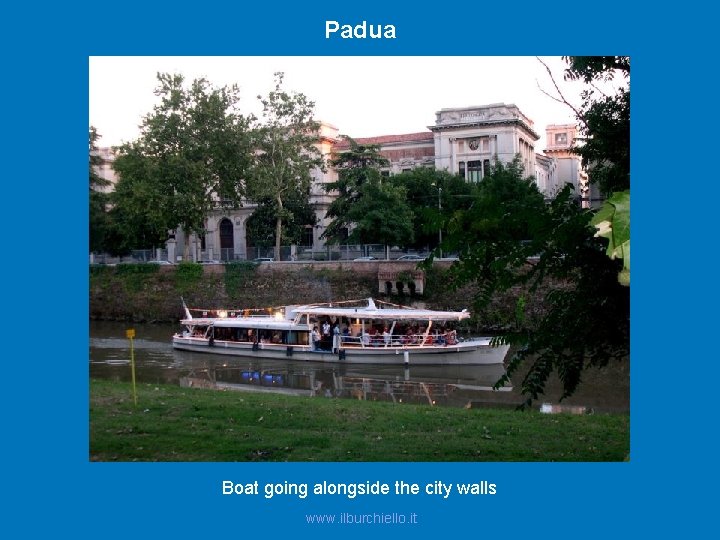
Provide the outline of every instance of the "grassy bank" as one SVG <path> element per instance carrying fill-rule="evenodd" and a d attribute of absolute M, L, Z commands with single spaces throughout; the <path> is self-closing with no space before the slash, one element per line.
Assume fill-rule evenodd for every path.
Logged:
<path fill-rule="evenodd" d="M 133 402 L 131 384 L 93 380 L 90 385 L 90 459 L 97 461 L 312 461 L 326 462 L 367 461 L 623 461 L 629 454 L 629 415 L 550 415 L 509 410 L 463 409 L 241 392 L 183 388 L 167 385 L 137 384 L 137 407 Z"/>

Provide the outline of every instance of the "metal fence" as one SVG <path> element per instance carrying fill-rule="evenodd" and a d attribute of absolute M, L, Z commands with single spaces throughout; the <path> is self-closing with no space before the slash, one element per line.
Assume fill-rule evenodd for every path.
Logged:
<path fill-rule="evenodd" d="M 129 255 L 121 256 L 113 256 L 106 253 L 90 253 L 90 264 L 110 264 L 133 263 L 168 263 L 168 253 L 166 249 L 145 249 L 141 250 L 132 250 Z"/>
<path fill-rule="evenodd" d="M 406 255 L 427 256 L 429 250 L 415 251 L 393 247 L 386 250 L 386 246 L 378 244 L 367 244 L 363 245 L 328 245 L 321 248 L 315 248 L 311 246 L 281 246 L 279 261 L 346 261 L 360 259 L 395 260 Z M 247 252 L 230 249 L 221 249 L 219 255 L 216 251 L 204 250 L 199 250 L 195 255 L 191 254 L 189 260 L 193 262 L 216 264 L 228 263 L 235 261 L 277 261 L 274 247 L 252 247 Z M 116 257 L 102 253 L 90 253 L 90 264 L 154 263 L 165 264 L 174 264 L 183 261 L 183 253 L 177 254 L 176 261 L 168 261 L 168 249 L 143 249 L 132 251 L 128 256 Z"/>

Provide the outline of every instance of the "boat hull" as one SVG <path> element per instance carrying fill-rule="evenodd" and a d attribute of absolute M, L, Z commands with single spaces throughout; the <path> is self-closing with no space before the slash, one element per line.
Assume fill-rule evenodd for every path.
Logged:
<path fill-rule="evenodd" d="M 175 335 L 172 340 L 174 349 L 203 353 L 263 359 L 291 359 L 297 361 L 336 363 L 398 365 L 469 365 L 502 364 L 509 349 L 508 345 L 490 346 L 490 340 L 467 341 L 448 346 L 442 346 L 374 347 L 344 347 L 338 354 L 327 351 L 312 351 L 309 346 L 262 343 L 252 343 L 215 340 L 211 345 L 208 339 Z"/>

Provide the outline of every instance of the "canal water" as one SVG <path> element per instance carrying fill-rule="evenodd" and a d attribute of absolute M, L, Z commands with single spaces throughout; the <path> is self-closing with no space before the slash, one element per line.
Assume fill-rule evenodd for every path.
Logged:
<path fill-rule="evenodd" d="M 232 357 L 173 350 L 170 342 L 172 334 L 181 327 L 167 324 L 134 324 L 100 321 L 90 321 L 90 378 L 131 381 L 131 349 L 125 332 L 130 328 L 135 330 L 133 349 L 137 382 L 264 392 L 275 392 L 329 398 L 334 397 L 354 399 L 462 407 L 506 406 L 512 407 L 523 400 L 518 384 L 511 384 L 496 392 L 491 386 L 504 374 L 504 366 L 374 366 L 343 364 L 331 364 L 285 360 L 259 360 L 250 358 Z M 629 412 L 629 365 L 623 364 L 587 372 L 584 383 L 574 397 L 559 404 L 560 386 L 557 381 L 550 381 L 547 392 L 536 404 L 544 411 Z M 518 383 L 523 379 L 521 373 L 514 376 Z"/>

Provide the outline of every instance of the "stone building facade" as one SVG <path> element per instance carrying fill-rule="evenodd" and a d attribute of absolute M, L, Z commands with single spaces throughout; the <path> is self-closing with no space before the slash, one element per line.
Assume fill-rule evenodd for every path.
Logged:
<path fill-rule="evenodd" d="M 571 184 L 576 195 L 581 198 L 583 207 L 589 208 L 592 203 L 592 196 L 587 174 L 582 167 L 581 158 L 571 151 L 572 147 L 577 144 L 577 127 L 573 124 L 563 124 L 559 125 L 550 125 L 546 127 L 546 136 L 547 146 L 543 154 L 552 162 L 550 166 L 555 169 L 554 174 L 550 174 L 544 187 L 539 181 L 538 185 L 547 197 L 552 197 L 567 184 Z"/>
<path fill-rule="evenodd" d="M 434 133 L 435 159 L 435 168 L 458 174 L 473 182 L 480 181 L 489 169 L 495 159 L 503 163 L 511 162 L 519 153 L 525 172 L 528 176 L 535 174 L 535 143 L 541 138 L 534 130 L 532 121 L 521 112 L 517 106 L 499 103 L 476 107 L 444 109 L 436 113 L 436 125 L 428 127 Z"/>

